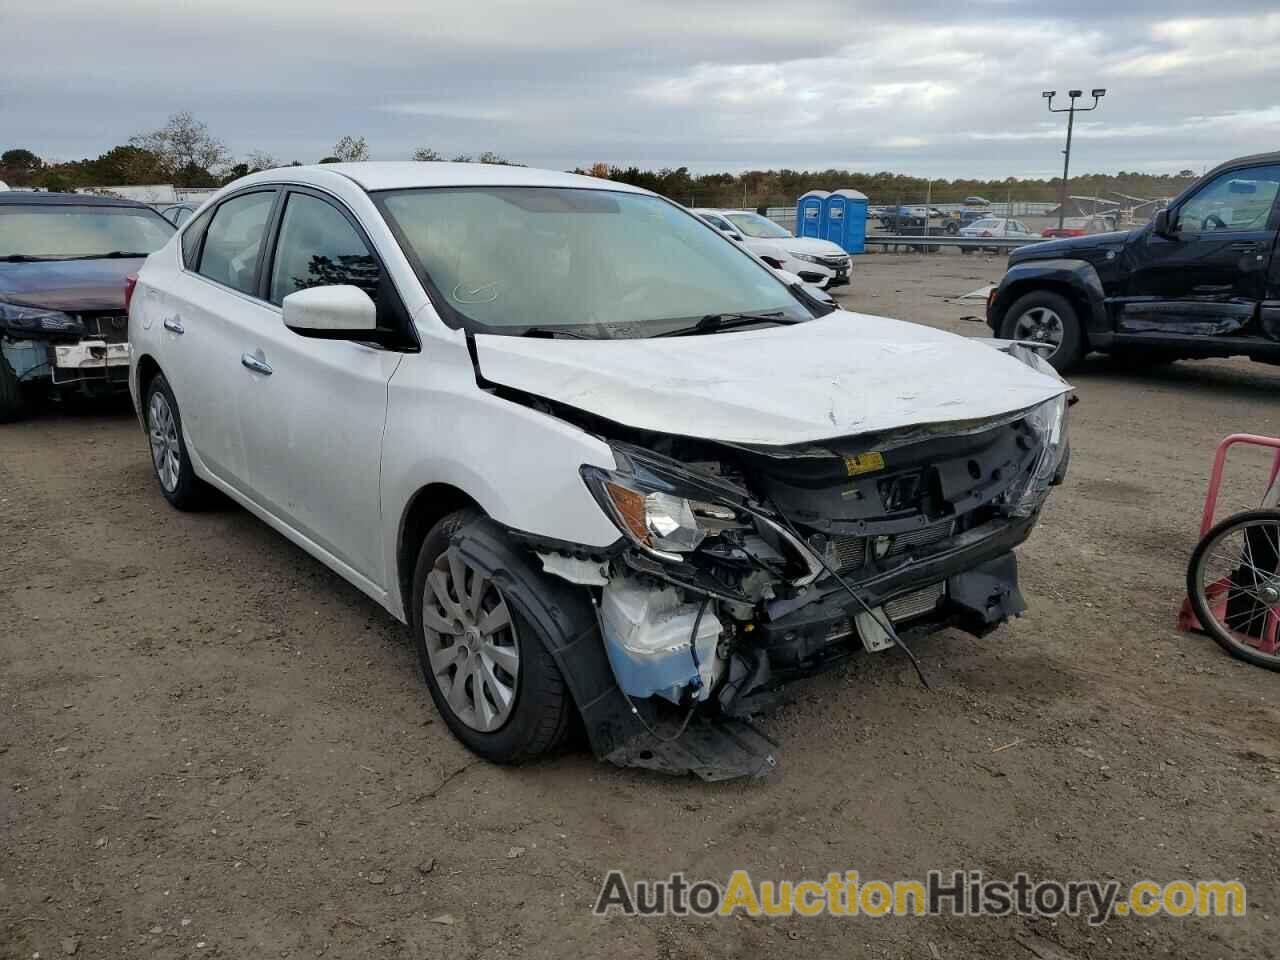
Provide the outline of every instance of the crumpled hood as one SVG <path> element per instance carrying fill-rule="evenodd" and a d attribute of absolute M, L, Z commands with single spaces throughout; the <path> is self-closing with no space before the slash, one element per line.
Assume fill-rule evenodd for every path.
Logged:
<path fill-rule="evenodd" d="M 603 340 L 547 339 L 476 335 L 478 367 L 485 380 L 541 396 L 634 428 L 730 443 L 783 446 L 910 426 L 991 417 L 1024 409 L 1066 392 L 1068 385 L 980 342 L 916 324 L 838 310 L 828 316 L 794 326 L 672 338 Z"/>
<path fill-rule="evenodd" d="M 124 310 L 124 278 L 140 269 L 145 258 L 48 261 L 22 263 L 0 263 L 0 302 L 71 312 L 101 310 Z"/>

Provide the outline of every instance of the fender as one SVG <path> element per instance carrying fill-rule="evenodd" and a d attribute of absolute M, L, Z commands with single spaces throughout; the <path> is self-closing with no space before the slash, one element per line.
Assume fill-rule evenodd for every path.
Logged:
<path fill-rule="evenodd" d="M 998 335 L 1006 310 L 1020 297 L 1034 289 L 1052 289 L 1065 294 L 1077 308 L 1089 341 L 1095 347 L 1102 346 L 1111 339 L 1112 329 L 1103 285 L 1095 267 L 1086 260 L 1062 258 L 1024 261 L 1011 266 L 988 300 L 987 322 Z"/>

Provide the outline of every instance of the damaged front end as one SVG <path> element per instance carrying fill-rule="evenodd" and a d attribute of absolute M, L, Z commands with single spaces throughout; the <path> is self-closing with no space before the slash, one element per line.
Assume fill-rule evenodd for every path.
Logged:
<path fill-rule="evenodd" d="M 744 721 L 774 700 L 786 682 L 823 670 L 862 648 L 873 651 L 889 648 L 900 634 L 919 635 L 951 624 L 979 636 L 1024 609 L 1013 549 L 1028 537 L 1051 485 L 1062 480 L 1069 457 L 1066 430 L 1068 396 L 1064 393 L 1033 408 L 979 421 L 929 425 L 790 448 L 750 448 L 669 436 L 611 441 L 617 469 L 582 467 L 583 480 L 625 537 L 625 548 L 587 561 L 556 550 L 538 550 L 544 570 L 589 590 L 613 675 L 638 726 L 633 736 L 612 739 L 603 753 L 616 762 L 675 772 L 694 772 L 708 779 L 761 774 L 772 766 L 771 745 Z M 715 722 L 689 724 L 695 713 Z"/>

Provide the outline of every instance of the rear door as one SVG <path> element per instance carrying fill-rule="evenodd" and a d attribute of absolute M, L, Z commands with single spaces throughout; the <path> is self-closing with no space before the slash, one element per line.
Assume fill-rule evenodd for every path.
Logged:
<path fill-rule="evenodd" d="M 238 354 L 244 364 L 234 395 L 254 497 L 275 516 L 379 589 L 387 586 L 380 537 L 380 464 L 389 379 L 403 356 L 401 351 L 345 340 L 318 339 L 293 332 L 283 325 L 282 301 L 291 293 L 316 286 L 346 284 L 364 289 L 379 308 L 379 325 L 409 331 L 408 320 L 392 283 L 355 217 L 338 200 L 308 189 L 291 187 L 285 196 L 272 235 L 271 252 L 264 262 L 262 321 L 239 330 Z"/>
<path fill-rule="evenodd" d="M 163 328 L 162 366 L 177 398 L 185 432 L 195 455 L 215 477 L 242 491 L 248 493 L 244 440 L 239 425 L 232 392 L 240 374 L 240 330 L 261 324 L 270 313 L 257 294 L 266 230 L 279 193 L 275 188 L 259 188 L 232 195 L 189 226 L 182 236 L 184 266 L 160 305 Z"/>
<path fill-rule="evenodd" d="M 1224 335 L 1239 331 L 1253 318 L 1263 297 L 1267 271 L 1277 238 L 1276 198 L 1280 190 L 1280 164 L 1227 170 L 1210 181 L 1168 212 L 1169 236 L 1158 236 L 1149 229 L 1131 241 L 1126 252 L 1130 259 L 1125 293 L 1118 303 L 1117 325 L 1120 333 L 1152 333 Z"/>

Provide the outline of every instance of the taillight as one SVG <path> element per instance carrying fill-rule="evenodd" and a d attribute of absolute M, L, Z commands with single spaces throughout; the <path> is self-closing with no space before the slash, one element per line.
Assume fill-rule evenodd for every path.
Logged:
<path fill-rule="evenodd" d="M 137 282 L 138 278 L 137 274 L 130 274 L 125 278 L 124 297 L 124 305 L 126 314 L 128 314 L 132 298 Z"/>

